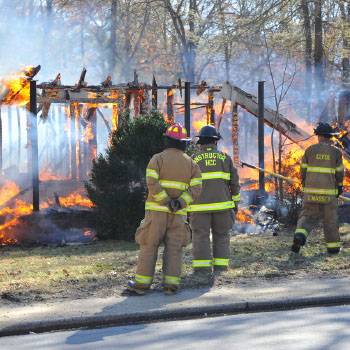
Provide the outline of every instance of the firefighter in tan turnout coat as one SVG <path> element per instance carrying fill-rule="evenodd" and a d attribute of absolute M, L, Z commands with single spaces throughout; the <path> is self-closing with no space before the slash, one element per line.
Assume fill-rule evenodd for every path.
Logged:
<path fill-rule="evenodd" d="M 307 148 L 303 157 L 301 166 L 302 180 L 304 199 L 302 210 L 298 222 L 294 237 L 294 241 L 292 247 L 293 252 L 298 253 L 301 246 L 305 245 L 307 238 L 315 224 L 319 219 L 323 219 L 323 224 L 327 250 L 330 254 L 339 253 L 341 246 L 339 232 L 337 212 L 337 197 L 343 192 L 343 182 L 344 170 L 341 151 L 331 144 L 330 139 L 334 133 L 333 128 L 328 124 L 324 123 L 320 123 L 315 130 L 315 134 L 317 135 L 320 142 Z"/>
<path fill-rule="evenodd" d="M 229 231 L 232 227 L 234 222 L 234 215 L 233 210 L 237 210 L 240 197 L 239 190 L 240 190 L 238 174 L 236 169 L 233 165 L 232 159 L 226 154 L 217 150 L 217 141 L 221 138 L 214 126 L 209 125 L 204 127 L 200 130 L 198 143 L 202 150 L 194 156 L 194 160 L 200 167 L 202 174 L 203 185 L 201 195 L 191 206 L 191 225 L 193 232 L 193 260 L 192 265 L 196 274 L 205 277 L 211 276 L 212 268 L 217 271 L 222 270 L 227 270 L 229 263 Z M 211 249 L 210 240 L 210 230 L 212 233 L 213 249 Z"/>
<path fill-rule="evenodd" d="M 150 288 L 152 282 L 160 243 L 164 243 L 163 266 L 163 286 L 165 294 L 170 294 L 176 292 L 180 283 L 180 279 L 182 260 L 182 248 L 190 242 L 190 230 L 186 221 L 188 207 L 200 194 L 202 183 L 200 170 L 197 164 L 188 156 L 184 153 L 188 139 L 186 129 L 179 124 L 174 124 L 168 128 L 165 135 L 166 147 L 164 151 L 153 156 L 146 169 L 146 178 L 148 190 L 148 196 L 145 206 L 146 214 L 135 235 L 136 242 L 140 245 L 136 274 L 133 281 L 129 281 L 128 288 L 129 292 L 143 294 Z"/>

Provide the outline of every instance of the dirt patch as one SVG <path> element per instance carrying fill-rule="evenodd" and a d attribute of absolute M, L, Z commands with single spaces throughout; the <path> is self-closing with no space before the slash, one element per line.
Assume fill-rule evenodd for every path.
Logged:
<path fill-rule="evenodd" d="M 116 241 L 98 241 L 91 245 L 56 247 L 39 247 L 35 248 L 5 247 L 0 249 L 1 264 L 0 269 L 0 302 L 5 303 L 28 303 L 53 300 L 86 298 L 91 296 L 100 297 L 119 295 L 134 272 L 137 259 L 137 246 L 132 243 Z M 292 231 L 282 233 L 276 237 L 269 235 L 239 235 L 231 238 L 231 265 L 229 271 L 221 274 L 215 281 L 216 287 L 235 285 L 252 279 L 277 280 L 281 278 L 287 278 L 339 276 L 350 275 L 350 225 L 343 225 L 341 229 L 343 244 L 343 250 L 339 255 L 329 256 L 326 252 L 324 240 L 320 230 L 316 230 L 309 239 L 306 247 L 302 249 L 302 253 L 300 257 L 291 256 L 290 247 L 293 235 Z M 194 288 L 198 287 L 196 280 L 191 277 L 191 246 L 185 249 L 183 271 L 183 287 L 188 288 Z M 161 258 L 157 264 L 154 288 L 161 288 Z"/>

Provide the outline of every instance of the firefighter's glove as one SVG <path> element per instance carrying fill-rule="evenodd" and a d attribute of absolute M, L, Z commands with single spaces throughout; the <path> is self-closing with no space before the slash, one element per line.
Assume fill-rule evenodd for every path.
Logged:
<path fill-rule="evenodd" d="M 238 205 L 238 203 L 235 203 L 235 207 L 233 209 L 235 214 L 239 213 L 238 212 L 238 208 L 239 210 Z"/>
<path fill-rule="evenodd" d="M 338 186 L 338 192 L 337 197 L 339 197 L 343 192 L 343 186 Z"/>
<path fill-rule="evenodd" d="M 179 200 L 177 199 L 171 199 L 168 204 L 168 206 L 171 212 L 175 212 L 181 209 L 181 204 Z"/>

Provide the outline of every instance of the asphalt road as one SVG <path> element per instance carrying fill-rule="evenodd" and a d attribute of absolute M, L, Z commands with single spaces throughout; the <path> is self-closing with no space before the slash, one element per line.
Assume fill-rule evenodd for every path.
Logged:
<path fill-rule="evenodd" d="M 70 331 L 7 337 L 0 338 L 0 350 L 40 350 L 44 349 L 58 350 L 82 349 L 87 350 L 106 349 L 151 350 L 164 349 L 191 350 L 195 349 L 206 350 L 246 349 L 253 350 L 267 349 L 272 350 L 294 350 L 323 349 L 327 350 L 350 349 L 350 306 L 305 309 L 290 311 L 249 314 L 148 324 L 136 325 L 89 330 Z"/>

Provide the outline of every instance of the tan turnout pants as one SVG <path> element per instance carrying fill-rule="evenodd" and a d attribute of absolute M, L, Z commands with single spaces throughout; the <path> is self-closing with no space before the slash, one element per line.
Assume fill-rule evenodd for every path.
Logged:
<path fill-rule="evenodd" d="M 137 230 L 135 236 L 135 240 L 140 246 L 140 250 L 139 254 L 135 279 L 136 283 L 150 285 L 153 279 L 158 253 L 158 249 L 161 243 L 164 243 L 163 266 L 164 284 L 178 285 L 180 281 L 182 262 L 182 248 L 190 242 L 190 229 L 183 216 L 168 213 L 153 211 L 146 211 L 145 218 Z"/>
<path fill-rule="evenodd" d="M 338 220 L 337 207 L 337 199 L 335 199 L 330 202 L 325 204 L 312 203 L 308 202 L 304 202 L 298 221 L 297 226 L 295 233 L 300 233 L 304 235 L 306 239 L 319 220 L 323 221 L 324 234 L 327 246 L 328 249 L 340 247 L 340 240 Z"/>
<path fill-rule="evenodd" d="M 232 209 L 213 213 L 191 213 L 191 220 L 192 235 L 193 247 L 193 259 L 192 266 L 196 269 L 209 268 L 217 266 L 228 267 L 229 263 L 230 249 L 230 239 L 229 232 L 234 223 L 234 217 Z M 211 250 L 210 237 L 210 229 L 212 232 L 212 248 Z"/>

